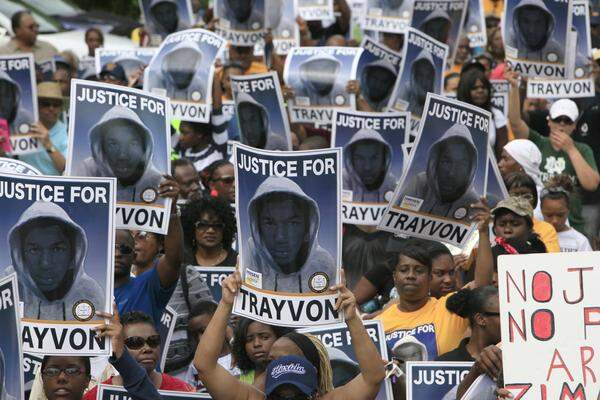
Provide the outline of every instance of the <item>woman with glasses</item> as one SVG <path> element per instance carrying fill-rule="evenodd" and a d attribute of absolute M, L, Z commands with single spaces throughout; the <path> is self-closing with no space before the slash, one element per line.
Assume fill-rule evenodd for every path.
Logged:
<path fill-rule="evenodd" d="M 232 209 L 225 201 L 215 197 L 210 197 L 191 200 L 182 211 L 182 221 L 187 253 L 183 260 L 186 265 L 213 266 L 236 266 L 237 252 L 231 248 L 236 229 L 235 217 Z"/>

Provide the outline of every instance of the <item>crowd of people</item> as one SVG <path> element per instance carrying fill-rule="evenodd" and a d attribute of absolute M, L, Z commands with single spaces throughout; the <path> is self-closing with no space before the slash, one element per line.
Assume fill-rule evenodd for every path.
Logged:
<path fill-rule="evenodd" d="M 283 83 L 284 55 L 255 56 L 252 47 L 228 46 L 228 59 L 218 60 L 214 75 L 210 123 L 172 120 L 171 174 L 161 178 L 158 196 L 174 199 L 167 235 L 118 229 L 115 235 L 113 313 L 97 312 L 107 322 L 96 327 L 97 335 L 111 340 L 113 353 L 109 359 L 78 356 L 44 356 L 28 399 L 96 399 L 98 383 L 123 386 L 133 399 L 160 399 L 159 391 L 206 392 L 215 400 L 281 399 L 375 399 L 383 380 L 391 380 L 395 400 L 406 398 L 405 362 L 410 361 L 469 361 L 475 363 L 452 398 L 459 399 L 478 376 L 487 373 L 499 386 L 490 398 L 509 396 L 500 383 L 502 372 L 499 296 L 497 286 L 497 259 L 499 255 L 590 251 L 599 247 L 600 215 L 598 162 L 600 154 L 600 49 L 589 61 L 596 88 L 594 98 L 539 100 L 525 96 L 525 80 L 505 62 L 497 0 L 487 8 L 487 46 L 471 48 L 465 36 L 460 38 L 454 64 L 448 66 L 444 81 L 444 94 L 491 112 L 493 125 L 489 135 L 490 156 L 496 164 L 509 195 L 491 207 L 485 197 L 471 206 L 472 222 L 477 224 L 478 242 L 472 252 L 456 254 L 440 242 L 414 238 L 401 238 L 372 226 L 344 224 L 342 235 L 342 266 L 346 278 L 329 290 L 339 295 L 335 308 L 343 312 L 358 366 L 350 380 L 334 383 L 333 356 L 315 335 L 232 315 L 233 303 L 243 281 L 238 271 L 223 279 L 221 298 L 216 301 L 207 283 L 193 266 L 232 267 L 237 264 L 238 250 L 248 238 L 236 235 L 236 181 L 227 141 L 240 139 L 227 129 L 230 118 L 222 104 L 233 99 L 230 77 L 276 71 L 286 100 L 295 94 Z M 12 16 L 13 37 L 0 50 L 0 54 L 33 53 L 37 64 L 52 58 L 56 65 L 52 78 L 44 79 L 38 70 L 37 96 L 39 116 L 30 133 L 41 142 L 43 151 L 17 157 L 45 175 L 63 175 L 68 149 L 70 80 L 78 75 L 78 57 L 70 51 L 58 52 L 54 46 L 37 38 L 39 26 L 30 12 L 20 11 Z M 349 0 L 334 0 L 335 22 L 296 20 L 300 33 L 300 46 L 358 46 L 351 33 Z M 290 130 L 293 150 L 330 148 L 331 130 L 321 124 L 293 123 Z M 94 70 L 84 78 L 102 83 L 141 88 L 143 67 L 128 73 L 118 62 L 107 64 L 97 76 Z M 390 358 L 383 361 L 362 322 L 365 318 L 381 321 Z M 176 328 L 170 343 L 162 344 L 158 324 L 168 304 L 177 312 Z M 507 116 L 492 103 L 492 79 L 504 79 L 510 85 Z M 358 111 L 375 112 L 379 107 L 366 100 L 359 81 L 350 80 L 345 89 L 356 96 Z M 103 44 L 103 31 L 93 28 L 84 34 L 91 58 Z M 192 2 L 199 13 L 198 26 L 213 31 L 217 22 L 212 11 Z M 399 52 L 404 44 L 402 34 L 382 33 L 376 36 L 382 45 Z M 599 44 L 600 10 L 591 9 L 592 43 Z M 158 370 L 162 346 L 169 346 L 164 371 Z M 142 45 L 148 33 L 142 28 L 133 35 Z M 418 327 L 429 327 L 425 336 L 414 334 Z"/>

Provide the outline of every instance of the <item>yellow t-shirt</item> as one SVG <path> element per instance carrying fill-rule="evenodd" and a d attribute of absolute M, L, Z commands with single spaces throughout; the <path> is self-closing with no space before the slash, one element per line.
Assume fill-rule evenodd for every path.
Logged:
<path fill-rule="evenodd" d="M 468 320 L 450 312 L 446 308 L 446 300 L 452 293 L 438 299 L 431 297 L 424 307 L 414 312 L 401 312 L 396 305 L 390 307 L 375 318 L 382 322 L 390 357 L 393 355 L 392 350 L 396 342 L 407 336 L 413 336 L 409 341 L 413 342 L 416 338 L 427 350 L 427 360 L 433 360 L 438 356 L 454 349 L 458 346 L 468 326 Z"/>
<path fill-rule="evenodd" d="M 560 247 L 558 241 L 558 236 L 556 231 L 550 223 L 540 220 L 533 218 L 533 231 L 538 234 L 538 235 L 547 248 L 547 252 L 551 253 L 556 252 L 560 252 Z"/>

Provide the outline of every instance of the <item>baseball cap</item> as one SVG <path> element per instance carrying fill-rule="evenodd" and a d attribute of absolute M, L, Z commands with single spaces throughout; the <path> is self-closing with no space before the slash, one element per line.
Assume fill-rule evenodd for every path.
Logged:
<path fill-rule="evenodd" d="M 527 217 L 531 219 L 533 218 L 533 209 L 529 201 L 523 197 L 511 196 L 505 199 L 504 199 L 497 203 L 496 207 L 491 210 L 491 214 L 494 215 L 501 209 L 506 209 L 511 211 L 520 216 Z"/>
<path fill-rule="evenodd" d="M 318 380 L 317 377 L 317 372 L 314 366 L 305 358 L 292 355 L 281 357 L 269 363 L 266 370 L 265 396 L 269 396 L 279 387 L 286 384 L 294 386 L 307 396 L 311 396 L 317 389 Z"/>
<path fill-rule="evenodd" d="M 101 69 L 100 77 L 103 78 L 107 75 L 111 76 L 117 80 L 127 82 L 127 78 L 124 70 L 122 66 L 116 63 L 110 62 L 103 66 L 102 71 Z"/>
<path fill-rule="evenodd" d="M 578 108 L 575 102 L 569 99 L 561 99 L 554 102 L 550 108 L 549 115 L 551 119 L 555 119 L 561 116 L 565 116 L 571 119 L 574 123 L 578 118 L 579 114 Z"/>

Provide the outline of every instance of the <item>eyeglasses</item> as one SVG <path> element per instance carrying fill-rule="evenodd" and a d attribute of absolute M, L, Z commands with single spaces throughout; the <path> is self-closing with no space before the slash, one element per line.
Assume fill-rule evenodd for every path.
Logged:
<path fill-rule="evenodd" d="M 81 367 L 71 366 L 65 368 L 53 367 L 48 367 L 42 371 L 42 375 L 46 377 L 55 377 L 59 376 L 62 371 L 68 376 L 78 376 L 85 372 Z"/>
<path fill-rule="evenodd" d="M 208 228 L 212 228 L 215 230 L 223 230 L 226 224 L 222 223 L 210 223 L 203 221 L 198 221 L 193 225 L 196 229 L 204 231 L 210 229 Z"/>
<path fill-rule="evenodd" d="M 479 312 L 482 314 L 488 316 L 500 316 L 500 313 L 498 312 L 492 312 L 482 311 L 484 312 Z"/>
<path fill-rule="evenodd" d="M 156 348 L 160 346 L 160 335 L 153 335 L 146 338 L 137 336 L 133 336 L 125 339 L 124 342 L 127 348 L 134 350 L 138 350 L 142 348 L 146 344 L 152 349 Z"/>
<path fill-rule="evenodd" d="M 564 116 L 560 116 L 551 120 L 554 121 L 552 122 L 559 124 L 563 123 L 561 124 L 569 125 L 575 123 L 568 117 Z"/>
<path fill-rule="evenodd" d="M 133 248 L 125 244 L 118 244 L 120 245 L 115 245 L 115 249 L 119 250 L 120 254 L 125 255 L 127 255 L 132 254 L 133 250 Z"/>
<path fill-rule="evenodd" d="M 225 177 L 212 179 L 213 182 L 216 182 L 220 181 L 224 183 L 225 184 L 233 184 L 235 181 L 235 177 L 231 176 L 227 176 Z"/>
<path fill-rule="evenodd" d="M 40 100 L 39 101 L 39 107 L 42 108 L 48 108 L 52 107 L 57 108 L 61 108 L 62 106 L 62 102 L 58 101 Z"/>

